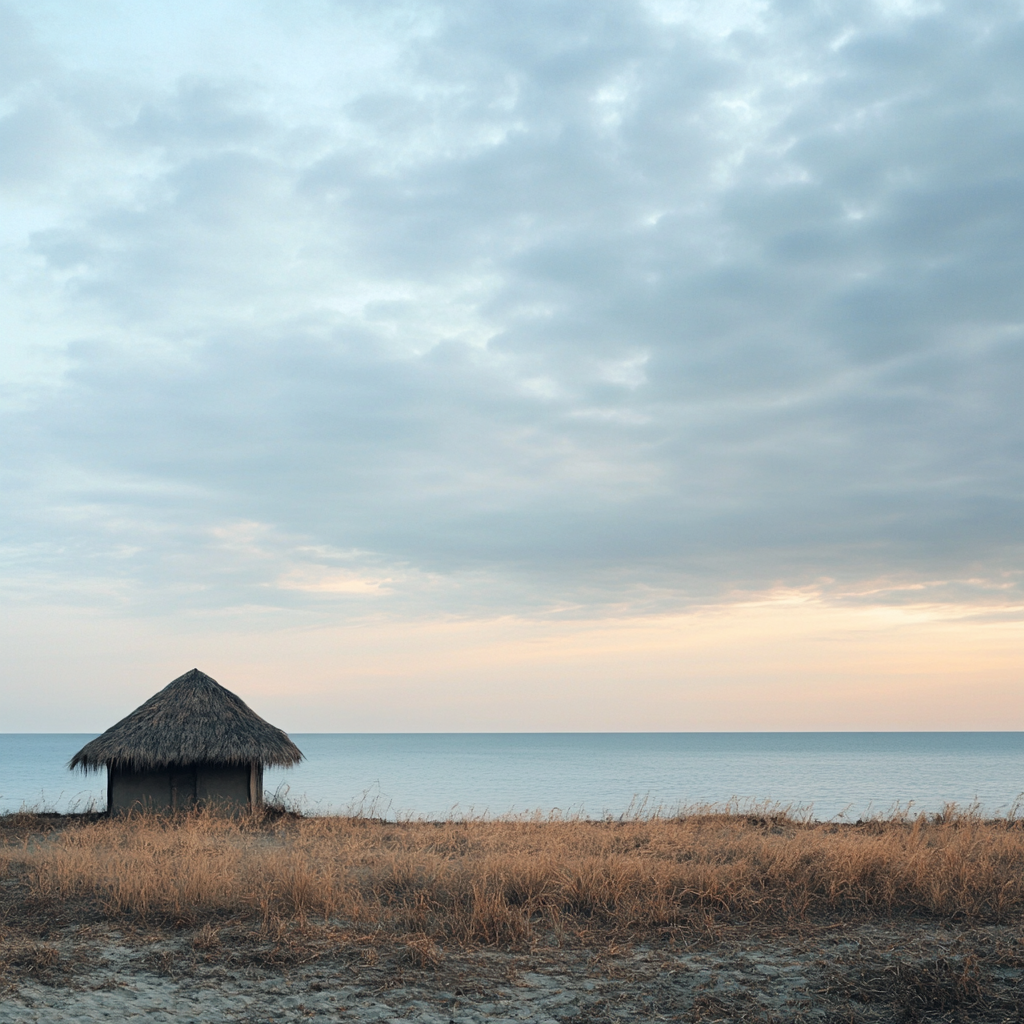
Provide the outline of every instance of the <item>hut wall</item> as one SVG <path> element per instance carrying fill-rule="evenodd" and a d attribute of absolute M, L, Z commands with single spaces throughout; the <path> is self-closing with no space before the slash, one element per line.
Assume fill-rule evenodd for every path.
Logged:
<path fill-rule="evenodd" d="M 229 812 L 236 812 L 250 807 L 253 793 L 256 797 L 254 806 L 262 804 L 262 765 L 195 765 L 149 772 L 134 772 L 111 768 L 108 782 L 108 807 L 113 814 L 135 810 L 162 812 L 190 809 L 198 804 Z"/>
<path fill-rule="evenodd" d="M 132 810 L 167 811 L 172 810 L 170 778 L 167 770 L 148 772 L 128 772 L 116 769 L 111 769 L 108 791 L 109 795 L 109 809 L 114 813 Z"/>
<path fill-rule="evenodd" d="M 234 810 L 248 808 L 250 804 L 250 765 L 223 766 L 219 765 L 203 765 L 197 767 L 196 798 L 203 805 L 229 810 Z"/>
<path fill-rule="evenodd" d="M 168 771 L 172 810 L 189 810 L 195 807 L 197 794 L 197 770 L 195 766 L 178 766 Z"/>

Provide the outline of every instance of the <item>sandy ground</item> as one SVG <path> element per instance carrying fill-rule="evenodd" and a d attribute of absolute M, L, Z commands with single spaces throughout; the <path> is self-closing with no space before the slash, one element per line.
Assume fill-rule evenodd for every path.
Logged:
<path fill-rule="evenodd" d="M 156 939 L 109 934 L 35 943 L 7 956 L 7 970 L 0 984 L 0 1024 L 77 1021 L 232 1022 L 304 1021 L 339 1022 L 415 1021 L 429 1024 L 498 1022 L 721 1021 L 1024 1021 L 1024 948 L 1021 930 L 1002 927 L 960 931 L 934 926 L 861 925 L 809 927 L 797 935 L 738 933 L 690 946 L 591 950 L 540 947 L 528 952 L 491 951 L 447 952 L 433 963 L 408 948 L 308 954 L 280 964 L 268 952 L 219 944 L 204 949 L 195 935 Z"/>

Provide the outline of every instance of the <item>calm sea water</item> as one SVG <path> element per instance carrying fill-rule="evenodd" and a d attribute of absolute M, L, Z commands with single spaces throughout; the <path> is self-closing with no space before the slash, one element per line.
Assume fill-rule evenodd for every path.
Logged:
<path fill-rule="evenodd" d="M 268 771 L 265 786 L 308 811 L 325 813 L 357 809 L 390 816 L 494 815 L 538 811 L 617 816 L 640 804 L 668 809 L 691 804 L 770 801 L 810 810 L 816 818 L 855 817 L 913 803 L 915 809 L 936 811 L 949 801 L 964 805 L 978 802 L 987 813 L 1006 813 L 1024 789 L 1024 732 L 969 733 L 339 734 L 293 734 L 307 760 L 294 769 Z M 105 805 L 105 777 L 67 772 L 65 763 L 93 734 L 0 734 L 0 810 L 14 810 L 24 805 L 63 810 Z"/>

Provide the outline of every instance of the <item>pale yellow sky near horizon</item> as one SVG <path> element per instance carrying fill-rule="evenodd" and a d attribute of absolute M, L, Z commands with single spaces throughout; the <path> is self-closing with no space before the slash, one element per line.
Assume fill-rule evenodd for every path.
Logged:
<path fill-rule="evenodd" d="M 404 622 L 366 619 L 344 625 L 251 629 L 181 619 L 121 619 L 69 608 L 23 608 L 7 618 L 4 643 L 8 691 L 2 731 L 102 731 L 177 675 L 195 666 L 211 674 L 275 724 L 294 732 L 584 731 L 1024 730 L 1023 654 L 1020 609 L 945 605 L 841 606 L 810 592 L 782 592 L 679 614 L 600 620 L 502 618 Z"/>

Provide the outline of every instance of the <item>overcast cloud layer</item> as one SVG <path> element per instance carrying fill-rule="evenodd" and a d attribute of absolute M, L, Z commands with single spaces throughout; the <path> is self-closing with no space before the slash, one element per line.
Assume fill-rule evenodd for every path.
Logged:
<path fill-rule="evenodd" d="M 0 133 L 4 575 L 18 599 L 111 601 L 141 610 L 252 605 L 398 613 L 658 609 L 782 586 L 820 585 L 833 594 L 1010 604 L 1020 600 L 1024 479 L 1024 23 L 1021 3 L 636 3 L 589 0 L 384 4 L 313 2 L 153 4 L 24 1 L 0 8 Z"/>

